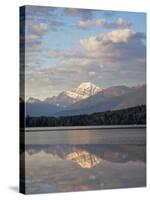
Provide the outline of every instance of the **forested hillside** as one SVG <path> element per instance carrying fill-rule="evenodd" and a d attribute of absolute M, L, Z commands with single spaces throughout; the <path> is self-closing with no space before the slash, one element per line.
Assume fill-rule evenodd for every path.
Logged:
<path fill-rule="evenodd" d="M 112 111 L 110 111 L 95 113 L 88 115 L 83 115 L 55 117 L 48 117 L 44 116 L 38 117 L 33 117 L 27 116 L 26 119 L 26 127 L 43 127 L 47 126 L 51 127 L 60 126 L 81 126 L 100 125 L 118 125 L 137 124 L 146 124 L 146 106 L 144 105 L 140 105 L 142 106 L 138 106 L 130 108 Z"/>

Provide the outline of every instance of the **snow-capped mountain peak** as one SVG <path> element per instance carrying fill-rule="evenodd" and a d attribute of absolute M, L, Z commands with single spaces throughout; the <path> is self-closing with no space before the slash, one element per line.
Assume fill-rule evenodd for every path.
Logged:
<path fill-rule="evenodd" d="M 72 103 L 74 103 L 78 101 L 89 97 L 90 96 L 91 96 L 102 90 L 101 88 L 89 82 L 85 82 L 81 83 L 78 87 L 73 89 L 70 92 L 69 90 L 61 92 L 59 95 L 51 98 L 47 98 L 47 99 L 50 103 L 52 101 L 54 103 L 62 103 L 62 101 L 65 106 L 68 104 L 68 105 Z"/>
<path fill-rule="evenodd" d="M 84 82 L 80 84 L 76 89 L 72 90 L 73 92 L 77 93 L 77 94 L 82 96 L 83 98 L 83 99 L 93 95 L 102 90 L 102 89 L 94 84 L 93 84 L 89 82 Z"/>
<path fill-rule="evenodd" d="M 98 87 L 95 85 L 89 82 L 85 82 L 81 83 L 77 88 L 75 88 L 70 91 L 69 90 L 61 92 L 58 96 L 54 97 L 53 96 L 53 100 L 55 99 L 57 101 L 64 101 L 69 100 L 69 102 L 74 103 L 78 101 L 86 98 L 93 95 L 102 90 L 100 87 Z M 50 99 L 52 99 L 51 97 Z"/>

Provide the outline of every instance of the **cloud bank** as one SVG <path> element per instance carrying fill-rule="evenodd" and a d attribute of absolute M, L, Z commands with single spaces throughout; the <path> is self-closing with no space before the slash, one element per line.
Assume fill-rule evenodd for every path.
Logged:
<path fill-rule="evenodd" d="M 127 28 L 131 26 L 131 22 L 128 21 L 120 17 L 121 18 L 116 19 L 115 21 L 109 22 L 105 19 L 88 20 L 80 20 L 78 24 L 79 27 L 83 29 L 88 29 L 94 27 L 101 27 L 107 29 L 114 29 Z"/>
<path fill-rule="evenodd" d="M 135 29 L 134 24 L 130 17 L 112 12 L 94 11 L 81 9 L 65 8 L 30 7 L 32 8 L 27 8 L 28 16 L 26 20 L 26 28 L 25 32 L 26 50 L 25 58 L 26 64 L 26 85 L 27 97 L 31 96 L 39 98 L 49 97 L 57 94 L 62 91 L 71 89 L 82 83 L 80 82 L 90 81 L 102 87 L 113 85 L 134 85 L 144 83 L 146 78 L 146 39 L 145 30 L 143 31 Z M 21 34 L 21 39 L 24 40 L 24 39 Z"/>

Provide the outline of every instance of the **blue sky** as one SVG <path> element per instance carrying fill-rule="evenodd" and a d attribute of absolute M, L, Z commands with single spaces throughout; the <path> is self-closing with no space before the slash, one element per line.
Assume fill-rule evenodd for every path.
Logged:
<path fill-rule="evenodd" d="M 26 26 L 25 37 L 26 45 L 25 66 L 26 80 L 25 84 L 26 98 L 33 97 L 41 99 L 55 95 L 65 90 L 70 90 L 75 87 L 76 87 L 82 82 L 89 81 L 99 86 L 106 87 L 114 85 L 127 85 L 131 86 L 145 83 L 146 63 L 146 49 L 145 45 L 146 35 L 146 15 L 142 13 L 125 12 L 111 11 L 91 10 L 64 8 L 59 8 L 32 6 L 26 6 Z"/>

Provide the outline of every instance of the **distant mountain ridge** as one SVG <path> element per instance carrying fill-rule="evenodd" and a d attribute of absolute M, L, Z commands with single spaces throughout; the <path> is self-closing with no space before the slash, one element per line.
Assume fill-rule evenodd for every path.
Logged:
<path fill-rule="evenodd" d="M 26 115 L 37 116 L 44 115 L 49 116 L 47 115 L 51 115 L 62 110 L 68 106 L 79 101 L 83 99 L 85 99 L 97 93 L 103 89 L 89 82 L 82 82 L 78 87 L 73 89 L 70 91 L 64 91 L 57 95 L 58 96 L 49 97 L 42 101 L 36 98 L 33 98 L 31 97 L 27 100 L 26 105 Z"/>
<path fill-rule="evenodd" d="M 64 110 L 57 113 L 56 112 L 56 116 L 65 116 L 72 115 L 87 114 L 91 114 L 97 112 L 101 112 L 109 110 L 115 110 L 142 105 L 146 105 L 146 87 L 144 84 L 143 86 L 130 88 L 125 86 L 116 86 L 108 88 L 107 88 L 92 96 L 84 100 L 78 102 L 74 104 L 70 105 L 65 109 Z"/>
<path fill-rule="evenodd" d="M 129 87 L 122 85 L 116 86 L 112 86 L 104 89 L 93 84 L 89 82 L 85 82 L 80 84 L 77 88 L 75 88 L 70 91 L 66 91 L 62 92 L 56 96 L 50 97 L 42 101 L 38 99 L 34 98 L 29 98 L 26 104 L 26 115 L 35 116 L 66 116 L 70 115 L 89 114 L 96 112 L 100 112 L 108 110 L 114 110 L 142 105 L 146 105 L 146 85 L 139 86 L 135 87 Z"/>

